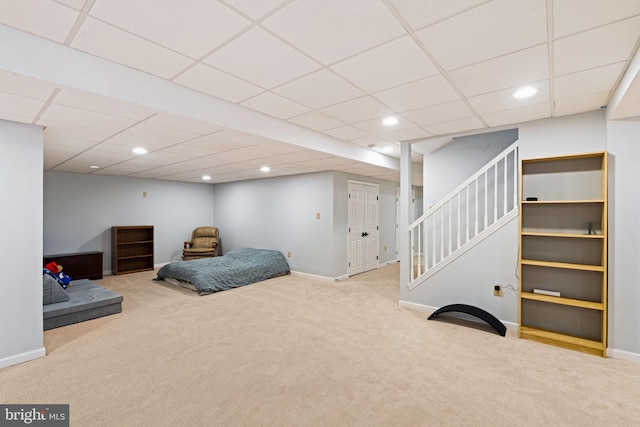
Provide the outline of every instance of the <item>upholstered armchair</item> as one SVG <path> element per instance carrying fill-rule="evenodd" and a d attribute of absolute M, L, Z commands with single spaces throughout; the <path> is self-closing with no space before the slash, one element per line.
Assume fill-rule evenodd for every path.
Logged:
<path fill-rule="evenodd" d="M 205 226 L 207 227 L 199 227 L 193 230 L 191 240 L 184 242 L 183 256 L 183 260 L 188 260 L 201 258 L 218 256 L 219 236 L 219 231 L 217 227 Z"/>

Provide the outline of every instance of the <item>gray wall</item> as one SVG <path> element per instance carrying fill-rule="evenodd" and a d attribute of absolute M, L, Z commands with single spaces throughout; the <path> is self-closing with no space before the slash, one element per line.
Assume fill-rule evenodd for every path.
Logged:
<path fill-rule="evenodd" d="M 288 261 L 292 270 L 323 276 L 331 276 L 333 263 L 333 213 L 332 172 L 319 173 L 242 181 L 215 185 L 214 217 L 219 228 L 223 252 L 227 253 L 231 250 L 246 246 L 278 250 L 286 256 L 291 251 L 291 256 Z M 320 213 L 320 220 L 316 219 L 316 213 Z"/>
<path fill-rule="evenodd" d="M 42 130 L 39 126 L 26 125 L 0 120 L 0 148 L 3 154 L 0 158 L 0 175 L 2 182 L 0 189 L 0 198 L 4 203 L 0 225 L 0 256 L 6 264 L 0 286 L 0 368 L 46 355 L 43 344 L 42 295 L 42 173 L 43 141 Z"/>
<path fill-rule="evenodd" d="M 427 207 L 437 203 L 496 156 L 518 139 L 518 129 L 511 129 L 502 131 L 455 138 L 449 143 L 434 152 L 424 156 L 423 166 L 424 194 L 424 201 Z"/>
<path fill-rule="evenodd" d="M 44 254 L 51 254 L 90 251 L 104 251 L 104 271 L 111 272 L 111 227 L 126 225 L 154 225 L 154 263 L 161 264 L 181 259 L 183 242 L 190 238 L 192 230 L 197 226 L 214 225 L 213 210 L 214 187 L 210 184 L 188 183 L 89 174 L 81 174 L 47 171 L 44 175 Z M 143 191 L 148 195 L 143 197 Z"/>
<path fill-rule="evenodd" d="M 609 347 L 615 349 L 640 355 L 640 281 L 640 193 L 637 186 L 640 181 L 640 170 L 638 164 L 640 157 L 640 121 L 608 121 L 607 126 L 607 149 L 609 153 L 609 277 Z"/>
<path fill-rule="evenodd" d="M 292 270 L 336 279 L 347 274 L 347 216 L 348 180 L 355 180 L 380 185 L 380 264 L 395 260 L 395 183 L 342 173 L 323 172 L 318 173 L 217 184 L 215 191 L 214 216 L 221 231 L 222 248 L 224 252 L 244 246 L 262 247 L 278 250 L 286 255 L 291 251 L 291 256 L 288 261 Z M 316 219 L 316 213 L 320 213 L 320 220 Z"/>

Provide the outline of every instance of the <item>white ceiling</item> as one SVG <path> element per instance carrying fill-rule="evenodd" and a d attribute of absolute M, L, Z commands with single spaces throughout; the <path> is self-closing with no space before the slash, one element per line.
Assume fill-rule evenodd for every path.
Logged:
<path fill-rule="evenodd" d="M 26 45 L 0 48 L 0 118 L 45 126 L 45 170 L 51 170 L 199 182 L 204 174 L 212 176 L 211 183 L 329 170 L 339 170 L 398 182 L 398 164 L 367 155 L 371 147 L 394 149 L 388 156 L 399 157 L 398 141 L 428 139 L 424 147 L 437 147 L 454 134 L 591 111 L 607 105 L 638 49 L 640 30 L 640 0 L 186 0 L 0 0 L 0 30 L 23 34 Z M 188 91 L 211 101 L 210 121 L 205 113 L 177 114 L 170 108 L 159 108 L 150 97 L 127 98 L 120 78 L 94 83 L 80 66 L 67 73 L 68 79 L 60 78 L 48 56 L 59 56 L 60 48 L 108 72 L 107 60 L 137 70 L 131 75 L 142 84 L 160 79 Z M 640 79 L 632 79 L 628 95 L 621 98 L 625 118 L 640 116 Z M 536 86 L 538 94 L 521 101 L 512 96 L 517 87 Z M 28 45 L 37 47 L 38 62 L 14 67 L 15 62 L 27 63 Z M 393 129 L 382 125 L 381 118 L 394 114 L 400 121 Z M 250 111 L 258 124 L 237 119 L 242 110 Z M 139 157 L 130 151 L 135 146 L 144 146 L 150 153 Z M 268 176 L 258 170 L 263 164 L 272 167 Z M 414 183 L 421 184 L 419 168 L 415 168 Z"/>

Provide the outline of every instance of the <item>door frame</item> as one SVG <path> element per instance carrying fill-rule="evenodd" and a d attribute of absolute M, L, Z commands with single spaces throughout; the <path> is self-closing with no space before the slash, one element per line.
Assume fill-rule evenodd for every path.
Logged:
<path fill-rule="evenodd" d="M 379 241 L 380 209 L 380 184 L 349 179 L 348 181 L 347 198 L 347 231 L 346 235 L 347 255 L 347 276 L 352 276 L 361 273 L 350 273 L 350 266 L 353 261 L 351 258 L 350 237 L 350 231 L 351 227 L 350 220 L 350 203 L 349 201 L 352 189 L 352 185 L 363 185 L 373 187 L 376 189 L 376 222 L 375 226 L 377 235 L 377 241 L 375 247 L 375 266 L 367 270 L 362 271 L 364 272 L 369 271 L 377 268 L 379 264 L 380 240 Z"/>

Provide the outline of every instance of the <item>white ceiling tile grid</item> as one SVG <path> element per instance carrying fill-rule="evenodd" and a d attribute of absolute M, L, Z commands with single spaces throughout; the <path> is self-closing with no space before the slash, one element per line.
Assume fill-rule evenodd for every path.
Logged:
<path fill-rule="evenodd" d="M 392 149 L 385 156 L 398 157 L 397 142 L 423 140 L 426 152 L 447 142 L 452 134 L 595 110 L 606 106 L 640 45 L 640 0 L 281 0 L 191 0 L 183 3 L 170 0 L 0 0 L 0 35 L 13 32 L 60 45 L 91 58 L 96 56 L 132 69 L 142 81 L 160 79 L 198 97 L 199 108 L 208 109 L 202 97 L 212 101 L 211 121 L 137 103 L 98 95 L 80 88 L 61 85 L 40 70 L 22 74 L 13 70 L 13 58 L 6 58 L 0 68 L 0 118 L 44 126 L 45 169 L 76 172 L 201 182 L 202 174 L 211 174 L 211 183 L 329 170 L 357 171 L 362 175 L 398 181 L 397 170 L 370 164 L 367 156 L 356 159 L 344 154 L 353 150 Z M 219 121 L 216 113 L 221 106 L 239 108 L 261 124 L 263 131 L 249 119 L 242 123 Z M 537 93 L 529 99 L 514 99 L 513 92 L 524 85 L 536 87 Z M 631 85 L 624 106 L 637 104 L 639 85 Z M 400 120 L 393 128 L 382 125 L 381 120 L 391 114 Z M 150 153 L 143 157 L 131 153 L 132 146 L 145 145 Z M 303 141 L 272 137 L 292 130 Z M 640 117 L 640 105 L 624 110 L 628 117 Z M 263 163 L 270 163 L 272 170 L 268 175 L 258 170 Z M 99 85 L 119 85 L 118 81 L 102 81 Z"/>

